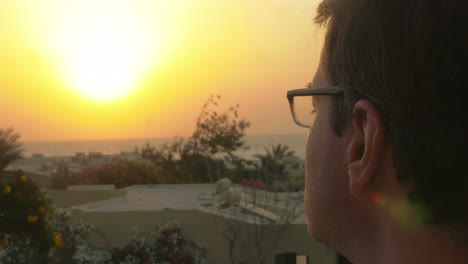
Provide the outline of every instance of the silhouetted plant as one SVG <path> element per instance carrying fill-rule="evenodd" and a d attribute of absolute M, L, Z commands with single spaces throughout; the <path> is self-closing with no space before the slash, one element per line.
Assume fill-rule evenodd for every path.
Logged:
<path fill-rule="evenodd" d="M 23 149 L 21 143 L 17 142 L 20 137 L 19 133 L 14 133 L 14 131 L 11 127 L 7 129 L 0 129 L 0 168 L 5 168 L 12 162 L 23 157 Z"/>
<path fill-rule="evenodd" d="M 298 161 L 298 159 L 295 154 L 293 150 L 290 150 L 289 146 L 280 144 L 275 145 L 271 145 L 271 149 L 265 148 L 266 154 L 262 155 L 256 155 L 257 158 L 259 158 L 261 163 L 260 168 L 263 176 L 267 184 L 272 184 L 275 180 L 280 181 L 284 180 L 287 175 L 286 169 L 288 164 L 291 164 Z"/>
<path fill-rule="evenodd" d="M 203 107 L 196 124 L 196 129 L 189 141 L 189 145 L 194 151 L 199 153 L 206 157 L 206 164 L 208 176 L 213 183 L 212 169 L 208 157 L 223 156 L 223 159 L 228 159 L 233 157 L 235 151 L 249 149 L 243 139 L 245 135 L 245 130 L 250 126 L 250 122 L 239 117 L 238 113 L 239 105 L 229 107 L 225 112 L 219 114 L 214 108 L 218 106 L 217 100 L 221 99 L 221 95 L 211 95 Z M 218 169 L 217 178 L 222 178 Z"/>
<path fill-rule="evenodd" d="M 220 174 L 227 174 L 227 169 L 222 160 L 212 158 L 193 151 L 186 141 L 180 139 L 170 144 L 165 144 L 157 148 L 149 145 L 141 149 L 142 157 L 148 160 L 152 163 L 159 174 L 165 176 L 165 183 L 204 183 L 209 182 L 207 167 L 206 163 L 210 163 L 210 168 L 215 168 L 220 171 Z"/>
<path fill-rule="evenodd" d="M 191 138 L 195 150 L 206 155 L 227 154 L 233 154 L 236 150 L 243 149 L 247 149 L 246 143 L 242 140 L 245 135 L 245 130 L 250 126 L 250 122 L 244 119 L 240 119 L 238 113 L 239 105 L 232 106 L 224 112 L 220 114 L 215 110 L 213 108 L 219 105 L 217 101 L 222 98 L 218 95 L 211 95 L 207 102 L 205 103 L 197 120 L 196 129 Z"/>
<path fill-rule="evenodd" d="M 215 108 L 218 106 L 219 95 L 211 95 L 207 101 L 203 106 L 197 121 L 195 130 L 191 137 L 185 140 L 179 138 L 171 144 L 165 144 L 158 148 L 148 145 L 141 150 L 142 157 L 149 160 L 163 173 L 176 183 L 185 182 L 214 182 L 214 175 L 218 178 L 230 175 L 224 161 L 228 161 L 237 167 L 242 165 L 246 161 L 235 155 L 235 151 L 248 149 L 243 139 L 245 135 L 245 130 L 251 125 L 248 121 L 239 117 L 238 112 L 239 105 L 233 106 L 229 108 L 224 112 L 219 114 Z"/>

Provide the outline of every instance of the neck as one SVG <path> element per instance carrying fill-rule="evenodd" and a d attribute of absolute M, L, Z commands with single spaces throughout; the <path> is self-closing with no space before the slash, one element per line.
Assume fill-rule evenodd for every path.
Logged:
<path fill-rule="evenodd" d="M 379 252 L 372 261 L 367 263 L 380 264 L 393 264 L 397 263 L 402 264 L 437 264 L 444 263 L 457 264 L 468 263 L 468 248 L 464 248 L 456 243 L 448 233 L 438 228 L 428 227 L 423 230 L 417 231 L 408 231 L 394 226 L 386 229 L 383 233 L 380 248 L 377 252 Z"/>

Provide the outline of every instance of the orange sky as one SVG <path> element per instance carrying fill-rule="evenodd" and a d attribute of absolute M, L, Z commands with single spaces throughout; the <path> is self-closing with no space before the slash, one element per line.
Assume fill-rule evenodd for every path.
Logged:
<path fill-rule="evenodd" d="M 210 94 L 221 94 L 221 110 L 235 104 L 240 103 L 240 114 L 253 123 L 247 134 L 274 134 L 306 132 L 294 125 L 291 119 L 285 95 L 287 89 L 301 88 L 312 79 L 317 64 L 321 38 L 312 22 L 317 0 L 173 0 L 169 1 L 145 0 L 2 0 L 0 7 L 0 128 L 12 127 L 22 135 L 22 140 L 106 139 L 187 136 L 193 132 L 197 115 Z M 119 88 L 127 91 L 120 94 L 115 93 Z"/>

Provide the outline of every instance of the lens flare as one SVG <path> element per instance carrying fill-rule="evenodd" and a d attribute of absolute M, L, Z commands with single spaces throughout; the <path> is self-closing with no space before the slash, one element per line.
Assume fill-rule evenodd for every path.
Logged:
<path fill-rule="evenodd" d="M 385 208 L 389 211 L 390 217 L 405 230 L 411 232 L 418 232 L 422 230 L 428 221 L 430 216 L 429 211 L 418 203 L 407 200 L 399 199 L 390 199 L 378 192 L 375 192 L 370 195 L 370 199 L 375 203 Z"/>

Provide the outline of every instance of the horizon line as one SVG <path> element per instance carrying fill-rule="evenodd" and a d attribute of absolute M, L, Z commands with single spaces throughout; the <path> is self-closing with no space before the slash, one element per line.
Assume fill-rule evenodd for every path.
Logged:
<path fill-rule="evenodd" d="M 104 138 L 98 139 L 100 138 L 90 139 L 69 139 L 47 140 L 27 140 L 21 141 L 20 139 L 20 143 L 35 143 L 58 142 L 74 142 L 97 141 L 123 141 L 138 140 L 167 139 L 174 140 L 179 138 L 184 139 L 191 137 L 189 136 L 162 136 L 160 137 L 146 137 L 124 138 Z M 252 136 L 280 136 L 301 135 L 305 135 L 305 133 L 300 133 L 295 132 L 291 133 L 276 133 L 266 134 L 260 133 L 256 134 L 248 134 L 244 135 L 247 137 Z"/>

